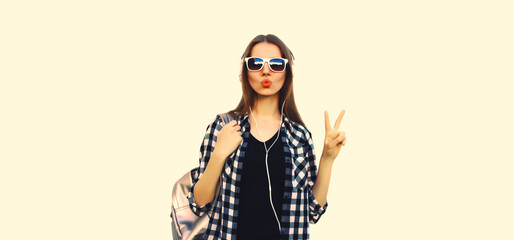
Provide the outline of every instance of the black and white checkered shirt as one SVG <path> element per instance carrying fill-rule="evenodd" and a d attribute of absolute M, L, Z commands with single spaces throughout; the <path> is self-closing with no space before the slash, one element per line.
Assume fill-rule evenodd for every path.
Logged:
<path fill-rule="evenodd" d="M 315 153 L 311 133 L 302 125 L 291 121 L 284 116 L 280 131 L 280 137 L 284 145 L 286 167 L 283 203 L 281 208 L 281 239 L 309 239 L 309 223 L 316 223 L 327 208 L 327 203 L 323 207 L 316 201 L 312 189 L 317 175 L 317 168 L 315 164 Z M 222 187 L 206 232 L 204 239 L 236 239 L 239 197 L 239 189 L 241 182 L 242 162 L 238 161 L 240 157 L 244 157 L 245 151 L 250 133 L 250 125 L 248 119 L 248 114 L 236 118 L 241 128 L 243 141 L 240 145 L 226 160 L 222 173 Z M 212 208 L 214 201 L 203 206 L 197 205 L 194 201 L 193 193 L 196 183 L 205 170 L 217 140 L 217 135 L 222 128 L 222 117 L 218 116 L 208 127 L 200 149 L 199 168 L 198 174 L 194 176 L 190 194 L 188 196 L 191 210 L 197 215 Z"/>

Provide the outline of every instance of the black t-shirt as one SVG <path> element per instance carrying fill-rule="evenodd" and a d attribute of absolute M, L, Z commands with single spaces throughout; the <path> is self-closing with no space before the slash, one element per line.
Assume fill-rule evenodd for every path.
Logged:
<path fill-rule="evenodd" d="M 265 156 L 266 152 L 263 143 L 250 134 L 244 157 L 240 158 L 243 165 L 240 188 L 239 205 L 237 228 L 237 240 L 264 239 L 279 239 L 280 235 L 278 224 L 269 199 L 268 180 L 266 171 Z M 285 156 L 283 143 L 280 136 L 268 152 L 268 166 L 271 183 L 273 204 L 279 220 L 281 219 L 285 173 Z M 268 149 L 277 137 L 278 132 L 265 143 Z"/>

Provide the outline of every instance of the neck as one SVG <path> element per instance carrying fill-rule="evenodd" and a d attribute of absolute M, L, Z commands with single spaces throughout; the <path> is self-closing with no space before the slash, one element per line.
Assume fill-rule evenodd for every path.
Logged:
<path fill-rule="evenodd" d="M 279 110 L 279 98 L 277 93 L 276 95 L 270 96 L 257 96 L 257 97 L 253 107 L 252 105 L 252 111 L 255 116 L 261 119 L 279 119 L 281 118 L 281 114 Z"/>

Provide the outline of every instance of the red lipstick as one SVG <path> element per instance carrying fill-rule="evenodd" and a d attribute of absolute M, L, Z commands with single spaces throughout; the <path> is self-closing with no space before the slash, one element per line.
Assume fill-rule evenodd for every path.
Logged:
<path fill-rule="evenodd" d="M 262 86 L 266 88 L 270 87 L 272 83 L 271 80 L 267 79 L 266 79 L 261 82 Z"/>

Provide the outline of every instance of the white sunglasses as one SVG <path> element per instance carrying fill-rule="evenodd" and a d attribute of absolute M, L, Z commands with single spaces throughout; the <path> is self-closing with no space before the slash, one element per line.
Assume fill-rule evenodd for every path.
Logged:
<path fill-rule="evenodd" d="M 273 71 L 276 72 L 283 72 L 286 68 L 287 62 L 288 64 L 288 59 L 282 58 L 272 58 L 250 57 L 246 57 L 245 60 L 247 68 L 250 71 L 259 71 L 263 68 L 264 64 L 264 63 L 268 63 L 269 68 Z"/>

